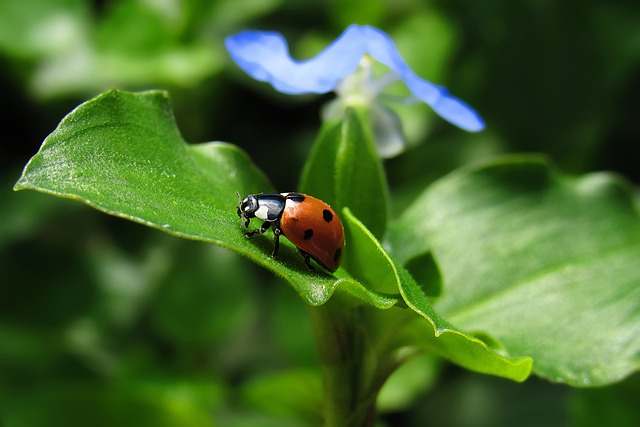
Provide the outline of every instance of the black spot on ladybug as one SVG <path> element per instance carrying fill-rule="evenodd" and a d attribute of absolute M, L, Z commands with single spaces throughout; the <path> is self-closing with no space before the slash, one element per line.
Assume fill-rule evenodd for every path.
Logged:
<path fill-rule="evenodd" d="M 303 236 L 304 240 L 309 240 L 313 235 L 314 234 L 313 229 L 308 229 L 304 231 L 304 235 Z"/>
<path fill-rule="evenodd" d="M 341 250 L 343 250 L 339 247 L 335 250 L 333 258 L 334 262 L 337 262 L 340 258 L 341 254 Z"/>
<path fill-rule="evenodd" d="M 324 209 L 323 212 L 323 219 L 328 223 L 330 223 L 333 219 L 333 215 L 330 210 Z"/>

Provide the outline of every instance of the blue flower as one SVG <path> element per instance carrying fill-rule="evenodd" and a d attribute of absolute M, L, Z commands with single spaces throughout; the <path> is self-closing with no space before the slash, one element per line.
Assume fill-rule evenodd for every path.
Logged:
<path fill-rule="evenodd" d="M 291 58 L 286 41 L 280 33 L 252 30 L 246 30 L 225 39 L 226 47 L 232 58 L 241 68 L 256 80 L 268 82 L 278 91 L 289 94 L 326 93 L 335 90 L 346 103 L 366 102 L 371 105 L 389 84 L 401 79 L 415 98 L 430 105 L 436 113 L 453 124 L 468 131 L 481 131 L 484 127 L 484 122 L 470 106 L 450 94 L 446 88 L 434 84 L 417 76 L 409 67 L 399 53 L 392 39 L 384 32 L 373 26 L 350 25 L 335 41 L 313 58 L 299 62 Z M 390 73 L 376 80 L 370 70 L 369 57 L 390 68 Z M 379 108 L 376 114 L 385 116 Z"/>

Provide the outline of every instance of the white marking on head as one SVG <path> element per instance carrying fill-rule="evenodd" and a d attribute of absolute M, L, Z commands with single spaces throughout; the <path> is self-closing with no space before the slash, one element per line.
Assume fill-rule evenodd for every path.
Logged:
<path fill-rule="evenodd" d="M 268 218 L 268 216 L 269 210 L 267 206 L 260 206 L 255 212 L 255 216 L 260 219 L 265 220 L 269 219 Z"/>

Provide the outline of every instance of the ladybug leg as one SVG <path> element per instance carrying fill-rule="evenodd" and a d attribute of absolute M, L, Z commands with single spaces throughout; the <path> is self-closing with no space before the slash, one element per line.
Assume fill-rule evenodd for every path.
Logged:
<path fill-rule="evenodd" d="M 280 227 L 276 226 L 274 228 L 274 248 L 271 256 L 275 259 L 277 259 L 277 256 L 279 248 L 279 238 L 281 233 L 282 235 L 282 231 Z"/>
<path fill-rule="evenodd" d="M 306 252 L 300 249 L 298 249 L 304 260 L 305 264 L 309 270 L 310 271 L 315 271 L 314 267 L 311 265 L 310 260 L 310 255 Z"/>
<path fill-rule="evenodd" d="M 245 233 L 245 236 L 249 238 L 258 233 L 263 234 L 271 227 L 272 222 L 266 221 L 265 221 L 260 228 L 255 230 L 251 231 Z M 249 220 L 247 220 L 245 224 L 247 224 L 244 226 L 248 226 Z"/>

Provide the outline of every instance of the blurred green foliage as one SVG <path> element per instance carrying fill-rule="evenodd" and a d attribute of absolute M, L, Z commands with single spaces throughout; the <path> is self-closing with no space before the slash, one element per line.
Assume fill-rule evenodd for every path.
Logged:
<path fill-rule="evenodd" d="M 434 117 L 426 107 L 400 113 L 413 149 L 407 154 L 386 162 L 394 213 L 400 212 L 425 185 L 458 166 L 503 152 L 537 151 L 547 154 L 566 172 L 611 169 L 639 183 L 640 108 L 635 97 L 640 95 L 640 4 L 631 0 L 549 1 L 389 1 L 167 0 L 162 1 L 0 0 L 0 82 L 6 107 L 2 120 L 5 144 L 0 183 L 0 423 L 4 427 L 66 425 L 232 426 L 249 425 L 304 425 L 313 393 L 316 358 L 308 312 L 290 287 L 225 250 L 176 238 L 87 209 L 79 204 L 29 192 L 11 192 L 21 168 L 61 118 L 78 103 L 108 88 L 133 89 L 164 88 L 171 92 L 181 131 L 189 141 L 225 140 L 244 147 L 280 190 L 294 189 L 319 125 L 319 109 L 330 97 L 285 97 L 243 75 L 227 58 L 222 45 L 223 36 L 247 27 L 282 30 L 300 59 L 314 54 L 351 22 L 376 25 L 392 35 L 413 69 L 475 106 L 489 125 L 482 134 L 466 134 Z M 388 425 L 603 425 L 637 425 L 640 417 L 635 399 L 640 391 L 637 374 L 619 384 L 597 390 L 575 390 L 533 379 L 522 385 L 437 365 L 425 373 L 423 385 L 381 407 L 392 411 L 382 420 Z M 264 395 L 275 395 L 292 410 L 265 406 Z M 291 375 L 292 368 L 309 370 L 302 375 Z"/>

